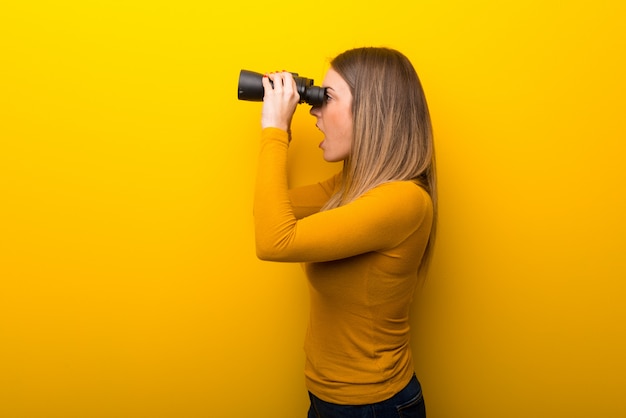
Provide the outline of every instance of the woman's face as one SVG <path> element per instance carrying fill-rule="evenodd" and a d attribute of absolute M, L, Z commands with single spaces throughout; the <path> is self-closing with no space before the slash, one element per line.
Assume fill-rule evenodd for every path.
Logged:
<path fill-rule="evenodd" d="M 331 68 L 327 73 L 322 86 L 326 88 L 326 101 L 320 106 L 312 107 L 310 113 L 317 118 L 316 126 L 324 133 L 324 140 L 318 145 L 323 151 L 323 158 L 329 162 L 336 162 L 341 161 L 349 156 L 352 144 L 353 133 L 352 112 L 352 96 L 349 86 L 339 74 Z"/>

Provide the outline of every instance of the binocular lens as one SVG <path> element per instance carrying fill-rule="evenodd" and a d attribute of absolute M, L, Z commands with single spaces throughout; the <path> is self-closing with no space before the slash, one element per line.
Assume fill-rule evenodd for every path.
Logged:
<path fill-rule="evenodd" d="M 264 91 L 262 81 L 263 75 L 259 73 L 241 69 L 238 84 L 238 99 L 249 101 L 263 101 Z M 314 86 L 314 80 L 302 77 L 299 77 L 297 73 L 293 73 L 296 84 L 297 90 L 300 96 L 300 103 L 306 103 L 312 106 L 319 106 L 323 104 L 325 99 L 325 88 Z"/>

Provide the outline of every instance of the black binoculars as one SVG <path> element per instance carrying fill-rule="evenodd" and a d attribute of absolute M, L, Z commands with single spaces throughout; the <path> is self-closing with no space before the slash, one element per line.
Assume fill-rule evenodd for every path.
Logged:
<path fill-rule="evenodd" d="M 245 70 L 241 70 L 238 85 L 238 99 L 249 101 L 263 101 L 264 93 L 264 88 L 262 82 L 263 75 L 259 73 Z M 319 106 L 323 104 L 325 100 L 325 88 L 314 86 L 314 80 L 302 77 L 299 77 L 297 73 L 292 73 L 297 87 L 297 91 L 300 96 L 300 103 L 306 103 L 312 106 Z"/>

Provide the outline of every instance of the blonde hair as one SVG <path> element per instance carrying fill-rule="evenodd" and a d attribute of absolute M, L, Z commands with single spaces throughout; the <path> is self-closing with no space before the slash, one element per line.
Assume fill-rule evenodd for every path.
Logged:
<path fill-rule="evenodd" d="M 419 77 L 408 58 L 398 51 L 388 48 L 367 47 L 348 50 L 331 60 L 330 65 L 349 85 L 352 95 L 353 140 L 350 154 L 344 163 L 340 190 L 327 202 L 323 209 L 327 210 L 347 204 L 372 188 L 391 181 L 414 180 L 429 193 L 433 204 L 433 226 L 422 266 L 427 264 L 434 239 L 437 214 L 437 197 L 435 159 L 432 128 L 428 106 Z"/>

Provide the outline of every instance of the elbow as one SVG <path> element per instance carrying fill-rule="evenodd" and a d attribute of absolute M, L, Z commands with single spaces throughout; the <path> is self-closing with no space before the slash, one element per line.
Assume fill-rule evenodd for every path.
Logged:
<path fill-rule="evenodd" d="M 290 261 L 288 255 L 284 249 L 281 249 L 281 246 L 271 242 L 265 240 L 261 240 L 257 239 L 256 244 L 256 254 L 257 258 L 263 261 L 273 261 L 277 262 L 286 261 Z"/>
<path fill-rule="evenodd" d="M 263 261 L 280 261 L 276 250 L 274 246 L 270 245 L 266 242 L 258 240 L 256 242 L 256 254 L 257 258 Z"/>
<path fill-rule="evenodd" d="M 271 252 L 261 248 L 260 249 L 257 245 L 256 251 L 256 255 L 259 260 L 266 261 L 275 261 L 273 256 Z"/>

